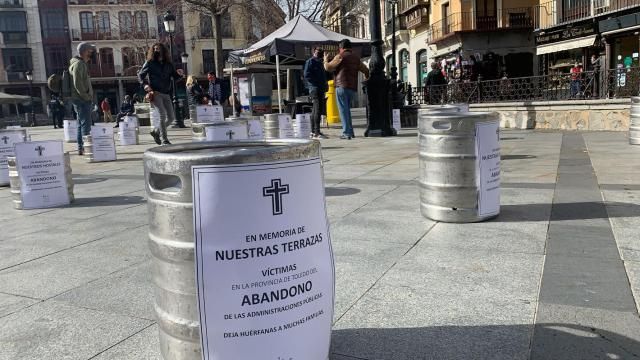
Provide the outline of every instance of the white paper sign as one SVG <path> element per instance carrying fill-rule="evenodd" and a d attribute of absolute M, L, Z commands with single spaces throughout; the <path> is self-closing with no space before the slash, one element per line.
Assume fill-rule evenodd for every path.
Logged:
<path fill-rule="evenodd" d="M 264 135 L 261 121 L 257 119 L 251 119 L 247 121 L 248 131 L 248 139 L 253 140 L 262 140 L 264 139 Z"/>
<path fill-rule="evenodd" d="M 124 146 L 133 145 L 137 145 L 138 143 L 137 131 L 135 126 L 135 122 L 130 122 L 125 120 L 125 121 L 120 122 L 119 127 L 119 131 L 120 145 Z"/>
<path fill-rule="evenodd" d="M 113 127 L 108 124 L 98 124 L 91 127 L 92 144 L 93 148 L 92 149 L 93 155 L 92 162 L 116 161 L 116 150 L 113 135 Z"/>
<path fill-rule="evenodd" d="M 334 295 L 334 266 L 325 203 L 320 158 L 309 160 L 259 164 L 193 167 L 194 219 L 196 246 L 196 272 L 203 352 L 203 360 L 229 359 L 240 360 L 273 359 L 326 360 L 329 354 Z M 226 191 L 210 191 L 216 187 Z"/>
<path fill-rule="evenodd" d="M 150 107 L 150 120 L 153 128 L 155 129 L 159 129 L 160 127 L 160 114 L 158 108 L 152 105 Z"/>
<path fill-rule="evenodd" d="M 14 144 L 21 143 L 25 141 L 24 132 L 20 131 L 0 131 L 0 186 L 10 185 L 8 167 L 7 156 L 15 156 L 14 148 Z"/>
<path fill-rule="evenodd" d="M 307 113 L 303 114 L 297 114 L 295 120 L 295 134 L 296 138 L 300 138 L 305 139 L 310 137 L 311 131 L 311 114 Z"/>
<path fill-rule="evenodd" d="M 248 139 L 247 128 L 246 124 L 231 123 L 227 124 L 223 124 L 214 126 L 209 126 L 205 127 L 207 141 L 221 141 L 240 140 L 244 140 Z"/>
<path fill-rule="evenodd" d="M 290 138 L 296 138 L 291 117 L 289 114 L 278 114 L 279 126 L 279 138 L 283 139 Z"/>
<path fill-rule="evenodd" d="M 223 107 L 218 105 L 197 105 L 196 108 L 197 123 L 219 123 L 224 122 L 224 116 Z"/>
<path fill-rule="evenodd" d="M 62 141 L 36 141 L 15 144 L 18 173 L 20 178 L 20 190 L 24 209 L 46 208 L 66 205 L 70 203 L 65 174 L 65 167 Z"/>
<path fill-rule="evenodd" d="M 138 118 L 135 116 L 124 116 L 122 119 L 123 122 L 129 123 L 129 124 L 136 128 L 139 128 Z"/>
<path fill-rule="evenodd" d="M 74 120 L 65 120 L 63 121 L 64 135 L 64 141 L 67 142 L 77 142 L 78 121 Z"/>
<path fill-rule="evenodd" d="M 401 114 L 400 109 L 393 109 L 392 114 L 392 127 L 397 131 L 399 131 L 401 128 Z"/>
<path fill-rule="evenodd" d="M 476 181 L 479 189 L 478 200 L 478 216 L 487 216 L 498 215 L 500 208 L 500 163 L 499 122 L 485 122 L 483 123 L 476 123 Z"/>

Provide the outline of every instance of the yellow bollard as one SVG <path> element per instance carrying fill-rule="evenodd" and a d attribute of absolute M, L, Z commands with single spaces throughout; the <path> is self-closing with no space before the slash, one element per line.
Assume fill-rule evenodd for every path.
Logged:
<path fill-rule="evenodd" d="M 328 83 L 328 91 L 326 92 L 326 96 L 327 100 L 326 105 L 327 123 L 328 125 L 340 123 L 340 119 L 335 89 L 334 81 L 330 80 Z"/>

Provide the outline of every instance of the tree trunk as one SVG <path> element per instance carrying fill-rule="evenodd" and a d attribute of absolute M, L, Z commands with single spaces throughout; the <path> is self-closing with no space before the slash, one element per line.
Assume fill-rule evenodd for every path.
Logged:
<path fill-rule="evenodd" d="M 215 14 L 212 16 L 214 44 L 215 70 L 217 77 L 222 78 L 224 77 L 223 70 L 224 66 L 224 62 L 222 40 L 222 18 L 220 14 Z"/>

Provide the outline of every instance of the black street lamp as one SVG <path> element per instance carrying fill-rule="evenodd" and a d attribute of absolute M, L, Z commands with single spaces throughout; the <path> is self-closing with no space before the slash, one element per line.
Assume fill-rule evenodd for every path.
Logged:
<path fill-rule="evenodd" d="M 181 55 L 182 69 L 185 75 L 186 77 L 187 75 L 187 67 L 188 59 L 189 55 L 186 53 L 184 51 Z M 182 112 L 183 114 L 183 122 L 184 120 L 185 119 L 190 119 L 193 121 L 195 120 L 191 118 L 191 104 L 187 103 L 187 109 L 186 109 Z M 189 96 L 187 86 L 185 82 L 185 89 L 187 96 L 189 100 Z"/>
<path fill-rule="evenodd" d="M 173 50 L 174 46 L 174 41 L 173 37 L 175 33 L 176 29 L 176 16 L 172 14 L 173 13 L 168 9 L 163 17 L 163 21 L 165 30 L 169 35 L 170 39 L 170 51 L 171 62 L 173 62 L 174 56 Z M 176 85 L 175 78 L 172 78 L 172 97 L 175 116 L 173 127 L 184 127 L 183 121 L 180 116 L 176 92 Z"/>
<path fill-rule="evenodd" d="M 388 0 L 391 6 L 392 16 L 392 62 L 390 70 L 390 87 L 391 105 L 392 109 L 396 109 L 403 105 L 399 100 L 398 85 L 398 70 L 396 62 L 397 61 L 396 32 L 396 28 L 397 8 L 398 0 Z"/>
<path fill-rule="evenodd" d="M 31 125 L 33 127 L 37 126 L 36 125 L 35 113 L 34 108 L 33 87 L 33 74 L 31 70 L 30 70 L 26 72 L 25 71 L 25 76 L 29 83 L 30 103 L 31 111 L 30 115 Z"/>
<path fill-rule="evenodd" d="M 394 134 L 391 124 L 392 114 L 389 98 L 389 81 L 385 76 L 384 72 L 385 64 L 382 47 L 383 43 L 382 38 L 381 22 L 380 1 L 369 1 L 369 12 L 370 16 L 369 23 L 371 38 L 371 50 L 372 52 L 369 64 L 370 76 L 364 85 L 366 89 L 368 101 L 367 108 L 367 116 L 368 124 L 365 132 L 365 136 L 369 137 L 390 136 Z"/>

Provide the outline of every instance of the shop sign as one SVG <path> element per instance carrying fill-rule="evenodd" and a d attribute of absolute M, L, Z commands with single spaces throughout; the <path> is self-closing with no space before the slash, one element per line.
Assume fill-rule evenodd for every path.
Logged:
<path fill-rule="evenodd" d="M 584 24 L 553 31 L 543 32 L 536 36 L 536 45 L 542 45 L 568 40 L 579 38 L 596 34 L 595 24 L 591 23 L 588 24 Z"/>

